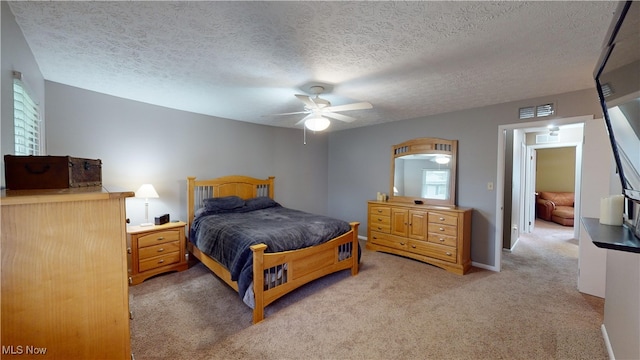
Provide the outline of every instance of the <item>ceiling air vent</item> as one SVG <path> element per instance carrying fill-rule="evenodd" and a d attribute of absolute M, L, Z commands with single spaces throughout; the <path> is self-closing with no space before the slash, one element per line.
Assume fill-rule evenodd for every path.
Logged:
<path fill-rule="evenodd" d="M 559 142 L 559 137 L 556 133 L 556 135 L 546 134 L 538 134 L 540 135 L 536 135 L 536 144 L 542 144 Z"/>
<path fill-rule="evenodd" d="M 549 116 L 554 114 L 554 107 L 552 103 L 548 103 L 550 104 L 538 105 L 536 108 L 536 116 L 539 117 Z"/>
<path fill-rule="evenodd" d="M 611 96 L 614 92 L 614 91 L 610 85 L 609 83 L 606 83 L 601 86 L 602 92 L 602 93 L 605 98 Z"/>
<path fill-rule="evenodd" d="M 535 117 L 535 107 L 531 106 L 532 107 L 528 107 L 520 108 L 519 111 L 519 118 L 522 119 L 527 119 Z"/>
<path fill-rule="evenodd" d="M 555 113 L 554 105 L 552 102 L 547 104 L 539 105 L 535 106 L 525 107 L 519 109 L 519 119 L 528 119 L 536 117 L 544 117 L 552 115 Z"/>

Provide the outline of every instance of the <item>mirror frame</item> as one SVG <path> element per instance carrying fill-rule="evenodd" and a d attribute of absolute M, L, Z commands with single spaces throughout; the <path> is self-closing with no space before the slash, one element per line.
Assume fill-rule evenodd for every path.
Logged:
<path fill-rule="evenodd" d="M 391 166 L 389 199 L 392 201 L 414 203 L 415 200 L 419 200 L 426 204 L 456 206 L 456 191 L 457 183 L 456 179 L 457 159 L 457 140 L 450 140 L 438 138 L 417 138 L 392 146 L 391 152 Z M 448 199 L 442 200 L 438 199 L 404 196 L 394 196 L 395 168 L 395 159 L 407 155 L 413 155 L 415 154 L 434 154 L 449 155 L 451 158 L 450 164 L 451 168 L 451 172 L 449 180 L 449 194 Z"/>

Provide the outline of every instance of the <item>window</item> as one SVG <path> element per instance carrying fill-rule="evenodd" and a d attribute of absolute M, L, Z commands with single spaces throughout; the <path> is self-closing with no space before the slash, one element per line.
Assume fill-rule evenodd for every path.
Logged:
<path fill-rule="evenodd" d="M 423 171 L 423 179 L 422 196 L 423 198 L 442 199 L 447 199 L 448 195 L 448 189 L 450 169 L 435 170 L 425 169 Z"/>
<path fill-rule="evenodd" d="M 14 71 L 13 94 L 14 92 L 14 129 L 15 155 L 41 155 L 41 124 L 38 104 L 33 99 L 22 80 L 22 76 L 20 72 Z"/>

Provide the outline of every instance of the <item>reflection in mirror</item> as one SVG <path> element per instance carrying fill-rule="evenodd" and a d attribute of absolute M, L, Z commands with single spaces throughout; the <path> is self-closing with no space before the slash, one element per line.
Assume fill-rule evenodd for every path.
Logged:
<path fill-rule="evenodd" d="M 417 154 L 398 157 L 395 160 L 395 171 L 394 176 L 395 180 L 393 192 L 393 196 L 405 196 L 417 198 L 426 198 L 444 200 L 448 200 L 449 196 L 449 180 L 451 175 L 450 162 L 450 156 L 445 155 L 423 154 Z"/>
<path fill-rule="evenodd" d="M 410 202 L 421 200 L 428 204 L 455 205 L 455 177 L 457 141 L 432 138 L 419 138 L 392 147 L 391 192 L 393 200 Z"/>

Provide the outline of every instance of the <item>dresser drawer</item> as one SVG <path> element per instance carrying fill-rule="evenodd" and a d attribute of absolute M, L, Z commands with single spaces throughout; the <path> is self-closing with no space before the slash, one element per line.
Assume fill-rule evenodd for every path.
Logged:
<path fill-rule="evenodd" d="M 458 237 L 441 234 L 433 233 L 429 233 L 428 236 L 428 242 L 444 245 L 454 247 L 458 246 L 457 245 L 457 238 Z"/>
<path fill-rule="evenodd" d="M 407 249 L 411 252 L 430 257 L 442 260 L 449 262 L 456 263 L 457 261 L 457 253 L 456 249 L 448 246 L 433 244 L 421 241 L 409 241 Z"/>
<path fill-rule="evenodd" d="M 370 241 L 374 244 L 388 247 L 403 250 L 407 250 L 407 241 L 394 238 L 387 234 L 371 231 L 371 238 L 367 240 Z"/>
<path fill-rule="evenodd" d="M 140 236 L 138 239 L 138 248 L 171 242 L 180 240 L 179 237 L 180 231 L 176 230 L 166 230 L 164 231 L 158 231 L 151 234 Z"/>
<path fill-rule="evenodd" d="M 439 224 L 429 223 L 428 226 L 428 231 L 429 233 L 446 235 L 451 236 L 457 236 L 457 227 L 455 226 Z"/>
<path fill-rule="evenodd" d="M 139 271 L 145 271 L 156 268 L 180 262 L 180 251 L 176 252 L 170 253 L 167 254 L 139 261 Z"/>
<path fill-rule="evenodd" d="M 450 225 L 457 225 L 458 220 L 458 216 L 456 215 L 442 213 L 434 212 L 429 212 L 428 217 L 428 222 L 431 223 Z"/>
<path fill-rule="evenodd" d="M 376 215 L 386 216 L 390 216 L 391 212 L 390 207 L 386 206 L 379 206 L 371 205 L 369 211 L 372 216 L 375 214 Z"/>
<path fill-rule="evenodd" d="M 369 227 L 371 231 L 375 231 L 387 233 L 390 233 L 390 220 L 388 217 L 384 218 L 380 221 L 377 220 L 379 219 L 375 219 L 372 217 L 370 221 Z"/>
<path fill-rule="evenodd" d="M 384 226 L 390 226 L 390 218 L 389 216 L 377 215 L 371 214 L 370 219 L 370 225 L 373 226 L 381 225 Z"/>
<path fill-rule="evenodd" d="M 146 247 L 139 249 L 138 256 L 140 260 L 142 260 L 153 257 L 179 251 L 180 249 L 180 241 L 172 241 L 174 242 L 160 244 Z"/>

